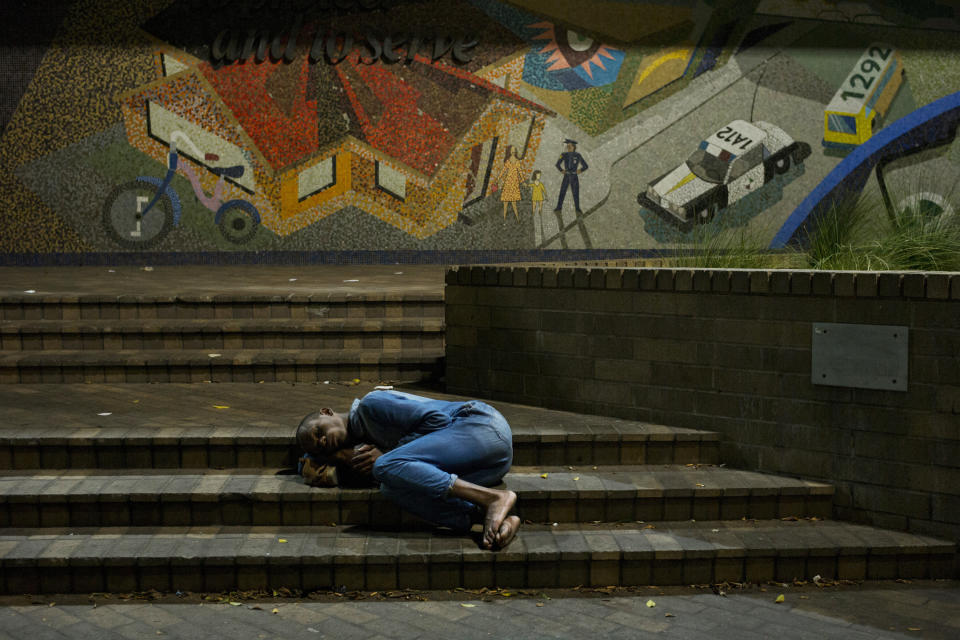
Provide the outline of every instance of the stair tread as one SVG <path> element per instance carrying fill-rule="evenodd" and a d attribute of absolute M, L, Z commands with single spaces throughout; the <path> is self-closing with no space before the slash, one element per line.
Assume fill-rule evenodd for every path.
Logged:
<path fill-rule="evenodd" d="M 408 316 L 392 318 L 324 318 L 320 317 L 307 319 L 291 318 L 241 319 L 231 318 L 179 319 L 136 319 L 38 320 L 0 320 L 0 333 L 7 334 L 56 333 L 148 333 L 198 331 L 219 333 L 265 331 L 287 331 L 294 332 L 348 330 L 357 332 L 400 331 L 443 332 L 444 320 L 439 318 Z"/>
<path fill-rule="evenodd" d="M 288 363 L 304 364 L 353 362 L 357 363 L 403 361 L 427 361 L 445 357 L 443 347 L 392 349 L 373 347 L 367 349 L 278 349 L 274 348 L 234 350 L 224 349 L 116 350 L 55 350 L 33 351 L 0 351 L 0 366 L 78 366 L 89 365 L 112 366 L 145 366 L 151 364 L 201 365 L 218 366 Z"/>
<path fill-rule="evenodd" d="M 185 471 L 174 473 L 157 471 L 122 470 L 86 472 L 68 471 L 56 473 L 46 469 L 32 474 L 0 473 L 0 502 L 52 502 L 59 498 L 107 501 L 151 497 L 167 500 L 201 495 L 212 496 L 245 496 L 254 500 L 293 499 L 327 501 L 346 494 L 355 499 L 362 495 L 372 500 L 380 492 L 376 489 L 311 488 L 295 475 L 277 475 L 277 469 L 250 470 L 240 469 L 229 472 L 212 470 L 208 472 Z M 521 499 L 538 495 L 569 494 L 598 499 L 616 496 L 640 496 L 652 498 L 671 496 L 766 495 L 833 495 L 833 487 L 829 484 L 773 475 L 702 466 L 698 469 L 677 465 L 639 465 L 619 467 L 605 467 L 580 471 L 553 468 L 515 467 L 505 478 L 506 487 L 517 492 Z"/>
<path fill-rule="evenodd" d="M 7 529 L 0 531 L 0 566 L 50 566 L 133 563 L 177 559 L 177 563 L 231 564 L 242 560 L 243 564 L 274 564 L 295 563 L 336 564 L 476 561 L 480 555 L 505 562 L 586 559 L 603 560 L 707 558 L 711 557 L 841 555 L 908 555 L 953 554 L 956 544 L 924 536 L 835 521 L 744 521 L 664 522 L 647 529 L 639 525 L 524 525 L 511 546 L 496 554 L 479 549 L 469 536 L 456 537 L 433 531 L 393 531 L 356 526 L 298 527 L 244 527 L 44 529 Z"/>
<path fill-rule="evenodd" d="M 349 407 L 352 400 L 374 389 L 375 385 L 252 383 L 188 384 L 175 383 L 155 384 L 128 383 L 112 385 L 105 384 L 49 385 L 38 384 L 0 385 L 0 406 L 5 407 L 0 419 L 0 444 L 15 444 L 27 441 L 81 445 L 109 441 L 138 446 L 188 444 L 293 444 L 293 430 L 305 414 L 325 405 L 341 411 Z M 718 433 L 683 427 L 672 427 L 610 417 L 586 415 L 497 401 L 492 403 L 510 423 L 515 444 L 526 442 L 576 443 L 633 441 L 672 442 L 717 442 Z M 438 399 L 466 400 L 471 398 L 411 388 L 411 392 Z M 111 416 L 98 416 L 102 412 L 110 412 Z"/>

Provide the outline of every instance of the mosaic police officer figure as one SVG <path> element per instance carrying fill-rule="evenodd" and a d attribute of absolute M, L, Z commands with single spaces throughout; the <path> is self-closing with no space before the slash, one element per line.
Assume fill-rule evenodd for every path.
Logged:
<path fill-rule="evenodd" d="M 577 142 L 570 139 L 565 139 L 566 149 L 556 163 L 556 168 L 564 175 L 555 212 L 561 212 L 567 189 L 571 188 L 577 215 L 582 213 L 579 201 L 579 174 L 588 169 L 588 165 L 580 153 L 576 151 Z"/>

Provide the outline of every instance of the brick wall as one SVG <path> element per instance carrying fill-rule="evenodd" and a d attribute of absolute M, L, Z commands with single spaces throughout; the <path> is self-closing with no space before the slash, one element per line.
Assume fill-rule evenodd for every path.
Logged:
<path fill-rule="evenodd" d="M 722 457 L 731 466 L 834 482 L 837 488 L 834 516 L 960 540 L 960 274 L 658 269 L 463 267 L 448 271 L 446 293 L 447 386 L 449 391 L 560 409 L 720 431 L 724 435 Z M 909 326 L 909 388 L 907 392 L 864 390 L 811 385 L 811 324 L 815 322 L 902 325 Z"/>

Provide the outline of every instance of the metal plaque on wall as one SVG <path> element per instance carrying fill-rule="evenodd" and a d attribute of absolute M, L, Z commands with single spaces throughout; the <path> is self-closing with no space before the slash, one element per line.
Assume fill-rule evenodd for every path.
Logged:
<path fill-rule="evenodd" d="M 907 391 L 908 363 L 908 327 L 898 326 L 851 324 L 813 323 L 811 380 L 813 384 L 857 388 Z"/>

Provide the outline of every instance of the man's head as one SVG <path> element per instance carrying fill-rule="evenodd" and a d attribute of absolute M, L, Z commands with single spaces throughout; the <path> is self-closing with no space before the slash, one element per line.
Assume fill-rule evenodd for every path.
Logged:
<path fill-rule="evenodd" d="M 344 417 L 335 413 L 330 408 L 324 408 L 319 411 L 307 415 L 301 422 L 296 431 L 296 437 L 298 444 L 303 450 L 312 455 L 319 455 L 325 453 L 332 453 L 343 447 L 346 442 L 348 434 Z"/>
<path fill-rule="evenodd" d="M 566 150 L 569 152 L 574 152 L 576 149 L 577 142 L 573 140 L 569 139 L 565 139 Z"/>

